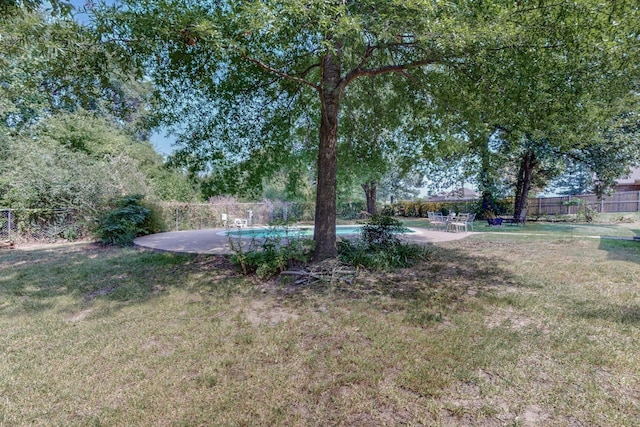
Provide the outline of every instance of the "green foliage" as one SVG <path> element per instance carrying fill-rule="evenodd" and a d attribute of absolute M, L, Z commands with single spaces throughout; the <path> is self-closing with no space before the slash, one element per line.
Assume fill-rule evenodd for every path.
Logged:
<path fill-rule="evenodd" d="M 274 235 L 266 238 L 261 243 L 252 238 L 248 250 L 243 250 L 241 241 L 236 243 L 231 236 L 229 242 L 233 252 L 230 258 L 233 264 L 237 266 L 244 275 L 255 273 L 261 279 L 268 279 L 294 265 L 307 263 L 311 258 L 314 244 L 313 240 L 302 238 L 294 235 L 292 230 L 292 236 L 284 237 L 276 234 L 276 229 L 274 229 Z M 279 231 L 284 227 L 277 227 Z"/>
<path fill-rule="evenodd" d="M 429 212 L 440 212 L 446 215 L 451 211 L 456 212 L 467 212 L 472 210 L 475 206 L 475 201 L 469 202 L 452 201 L 442 202 L 420 201 L 402 201 L 385 207 L 385 212 L 392 215 L 407 217 L 427 217 Z"/>
<path fill-rule="evenodd" d="M 344 239 L 338 242 L 338 253 L 341 261 L 359 267 L 375 270 L 391 270 L 397 268 L 404 268 L 412 266 L 418 262 L 428 259 L 430 251 L 421 245 L 402 242 L 397 235 L 405 229 L 399 221 L 387 215 L 374 215 L 368 223 L 363 226 L 360 239 L 352 240 Z"/>
<path fill-rule="evenodd" d="M 202 201 L 202 196 L 197 186 L 185 175 L 179 171 L 166 168 L 159 168 L 150 171 L 152 190 L 153 196 L 157 199 L 165 201 L 190 202 Z"/>
<path fill-rule="evenodd" d="M 562 202 L 562 206 L 577 206 L 576 217 L 576 221 L 580 221 L 582 217 L 586 223 L 591 223 L 596 218 L 598 213 L 597 210 L 591 207 L 588 202 L 583 199 L 579 198 L 572 198 L 572 199 Z"/>
<path fill-rule="evenodd" d="M 405 230 L 401 222 L 391 216 L 383 215 L 373 215 L 367 223 L 362 227 L 361 236 L 362 240 L 371 248 L 388 248 L 400 244 L 400 241 L 397 235 Z"/>
<path fill-rule="evenodd" d="M 485 219 L 503 215 L 513 211 L 513 198 L 498 198 L 491 194 L 491 198 L 486 207 L 482 205 L 486 202 L 483 201 L 482 197 L 474 201 L 473 205 L 470 211 L 476 213 L 476 219 Z"/>
<path fill-rule="evenodd" d="M 40 209 L 73 208 L 88 212 L 97 210 L 105 199 L 116 193 L 116 184 L 113 179 L 109 165 L 92 158 L 85 153 L 71 151 L 61 146 L 55 141 L 48 137 L 37 138 L 29 134 L 9 138 L 2 154 L 4 158 L 0 165 L 0 174 L 4 177 L 0 186 L 0 201 L 6 206 L 14 208 L 27 208 Z"/>
<path fill-rule="evenodd" d="M 152 205 L 144 204 L 142 200 L 144 196 L 138 195 L 130 195 L 111 200 L 112 209 L 103 214 L 98 220 L 98 224 L 95 230 L 96 234 L 103 243 L 113 245 L 131 245 L 136 237 L 143 235 L 150 234 L 162 231 L 164 227 L 161 223 L 160 216 Z"/>
<path fill-rule="evenodd" d="M 2 141 L 2 150 L 0 157 L 0 204 L 13 208 L 46 209 L 73 208 L 89 215 L 102 208 L 105 201 L 119 194 L 147 194 L 150 199 L 192 201 L 199 200 L 199 193 L 181 172 L 163 167 L 161 156 L 156 153 L 150 143 L 137 141 L 120 128 L 103 118 L 83 110 L 72 113 L 56 114 L 35 125 L 13 133 L 7 132 Z"/>
<path fill-rule="evenodd" d="M 339 217 L 347 220 L 351 220 L 360 218 L 360 213 L 366 210 L 366 201 L 355 201 L 351 200 L 347 201 L 339 199 L 337 205 L 337 211 Z"/>
<path fill-rule="evenodd" d="M 397 146 L 404 151 L 400 157 L 409 163 L 431 157 L 475 157 L 472 143 L 478 134 L 491 134 L 496 126 L 508 133 L 504 140 L 509 153 L 518 154 L 522 140 L 551 141 L 551 147 L 562 150 L 578 145 L 602 123 L 610 100 L 630 91 L 638 76 L 637 7 L 633 1 L 609 2 L 586 0 L 575 2 L 434 2 L 430 0 L 377 0 L 368 2 L 309 0 L 194 2 L 146 2 L 124 0 L 113 5 L 103 3 L 93 10 L 98 37 L 111 48 L 113 61 L 131 67 L 157 84 L 157 99 L 163 122 L 178 129 L 191 173 L 212 170 L 232 183 L 224 188 L 236 190 L 259 186 L 283 165 L 302 165 L 313 156 L 318 160 L 317 208 L 327 210 L 314 218 L 324 235 L 318 235 L 318 257 L 334 256 L 336 170 L 354 165 L 358 176 L 390 163 L 383 158 Z M 336 165 L 338 146 L 345 152 L 346 163 Z M 348 138 L 340 139 L 339 123 L 344 123 Z M 403 127 L 404 140 L 397 140 L 393 130 Z M 352 159 L 373 165 L 359 169 Z M 319 144 L 312 144 L 309 135 L 320 135 Z M 365 102 L 378 96 L 383 102 Z M 340 105 L 348 118 L 341 117 Z"/>
<path fill-rule="evenodd" d="M 0 0 L 0 14 L 6 16 L 17 15 L 21 13 L 30 12 L 37 10 L 45 5 L 49 8 L 51 15 L 65 15 L 70 13 L 73 9 L 72 3 L 68 1 L 54 0 L 49 0 L 45 2 L 40 0 Z"/>
<path fill-rule="evenodd" d="M 16 2 L 24 7 L 17 13 L 6 16 L 0 13 L 0 51 L 4 52 L 0 59 L 0 106 L 0 120 L 3 125 L 17 129 L 34 124 L 46 117 L 62 112 L 70 112 L 83 109 L 105 116 L 113 117 L 133 135 L 145 135 L 148 130 L 147 109 L 143 108 L 149 92 L 149 84 L 117 69 L 117 62 L 104 49 L 104 45 L 94 38 L 87 29 L 68 16 L 50 16 L 41 9 L 29 7 L 29 3 L 50 3 L 37 1 L 33 2 Z M 52 2 L 55 10 L 61 11 L 65 2 Z"/>

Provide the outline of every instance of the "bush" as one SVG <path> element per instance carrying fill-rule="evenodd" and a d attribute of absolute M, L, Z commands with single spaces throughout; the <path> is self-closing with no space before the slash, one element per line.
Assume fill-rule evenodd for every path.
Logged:
<path fill-rule="evenodd" d="M 400 239 L 396 235 L 406 230 L 402 226 L 401 222 L 390 216 L 386 215 L 373 215 L 368 222 L 362 227 L 361 236 L 362 240 L 371 248 L 377 248 L 386 249 L 391 247 L 400 243 Z"/>
<path fill-rule="evenodd" d="M 429 252 L 425 247 L 417 244 L 403 243 L 398 237 L 398 233 L 405 231 L 401 223 L 394 218 L 384 215 L 375 215 L 363 228 L 360 240 L 343 240 L 338 242 L 338 249 L 340 260 L 354 266 L 374 270 L 388 270 L 399 268 L 410 267 L 420 261 L 428 258 Z"/>
<path fill-rule="evenodd" d="M 242 245 L 236 244 L 231 237 L 229 241 L 231 247 L 234 252 L 230 258 L 232 263 L 238 267 L 244 275 L 254 273 L 261 279 L 268 279 L 298 263 L 307 263 L 311 258 L 314 245 L 313 240 L 295 236 L 291 237 L 283 237 L 279 235 L 274 231 L 274 236 L 266 238 L 262 244 L 253 239 L 247 251 L 242 250 Z"/>
<path fill-rule="evenodd" d="M 164 228 L 161 221 L 161 216 L 157 210 L 153 205 L 142 203 L 143 195 L 130 195 L 113 199 L 110 203 L 112 209 L 103 214 L 98 220 L 98 224 L 95 231 L 97 236 L 103 243 L 113 245 L 131 245 L 136 237 L 143 235 L 159 232 Z"/>

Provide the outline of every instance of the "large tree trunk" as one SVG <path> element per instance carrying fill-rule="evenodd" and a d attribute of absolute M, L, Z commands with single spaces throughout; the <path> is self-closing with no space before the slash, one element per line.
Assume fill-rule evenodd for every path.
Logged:
<path fill-rule="evenodd" d="M 360 185 L 365 192 L 366 200 L 367 212 L 371 215 L 375 215 L 377 212 L 376 201 L 377 203 L 377 188 L 376 181 L 371 181 Z"/>
<path fill-rule="evenodd" d="M 514 215 L 513 217 L 514 221 L 520 221 L 520 216 L 522 212 L 526 207 L 528 196 L 530 189 L 534 170 L 537 165 L 537 160 L 534 152 L 530 151 L 527 151 L 521 161 L 518 173 L 514 206 Z"/>
<path fill-rule="evenodd" d="M 338 116 L 340 97 L 340 65 L 333 54 L 327 53 L 323 59 L 322 68 L 323 75 L 322 79 L 323 83 L 320 93 L 322 112 L 317 170 L 318 174 L 316 200 L 314 236 L 315 244 L 314 261 L 319 261 L 337 256 L 336 241 L 336 189 Z"/>
<path fill-rule="evenodd" d="M 497 214 L 493 199 L 492 189 L 496 186 L 493 180 L 493 176 L 490 156 L 491 156 L 488 145 L 489 143 L 489 137 L 482 134 L 476 141 L 481 160 L 481 168 L 478 179 L 478 183 L 479 189 L 482 195 L 481 204 L 481 212 L 484 218 Z"/>

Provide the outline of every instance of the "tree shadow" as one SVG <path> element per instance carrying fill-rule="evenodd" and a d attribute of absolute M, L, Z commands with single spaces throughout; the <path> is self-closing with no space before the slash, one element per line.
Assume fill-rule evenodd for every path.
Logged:
<path fill-rule="evenodd" d="M 211 276 L 211 278 L 235 275 L 219 257 L 177 254 L 128 248 L 116 248 L 91 243 L 87 244 L 63 245 L 30 249 L 16 249 L 0 253 L 0 315 L 8 315 L 18 312 L 36 312 L 55 308 L 58 298 L 65 298 L 66 302 L 86 307 L 96 300 L 107 300 L 122 306 L 141 303 L 160 295 L 170 287 L 182 287 L 192 273 L 214 270 L 226 273 Z"/>
<path fill-rule="evenodd" d="M 625 325 L 640 325 L 640 306 L 633 304 L 629 305 L 613 304 L 604 304 L 599 301 L 575 301 L 572 305 L 573 314 L 578 317 L 590 320 L 602 320 L 609 321 Z"/>
<path fill-rule="evenodd" d="M 465 305 L 475 298 L 501 288 L 513 288 L 521 285 L 516 277 L 482 254 L 475 255 L 466 248 L 432 246 L 428 259 L 413 267 L 383 272 L 358 271 L 353 281 L 349 282 L 336 280 L 332 283 L 328 280 L 307 285 L 292 286 L 286 283 L 280 283 L 280 292 L 284 297 L 305 300 L 328 294 L 340 300 L 348 299 L 364 301 L 383 312 L 406 312 L 409 319 L 419 324 L 440 320 L 444 314 Z M 331 277 L 331 271 L 326 277 Z"/>
<path fill-rule="evenodd" d="M 106 316 L 114 310 L 137 304 L 141 304 L 163 295 L 172 288 L 186 289 L 213 298 L 227 298 L 249 292 L 274 293 L 276 297 L 306 298 L 305 296 L 331 293 L 341 299 L 367 299 L 372 306 L 384 312 L 406 310 L 417 322 L 437 320 L 441 313 L 465 303 L 469 299 L 497 287 L 514 287 L 517 281 L 511 274 L 481 255 L 475 255 L 465 248 L 432 246 L 429 259 L 412 268 L 386 272 L 359 272 L 357 280 L 351 284 L 339 283 L 334 286 L 314 285 L 292 294 L 283 291 L 287 287 L 260 282 L 239 275 L 226 257 L 211 255 L 178 254 L 137 249 L 107 247 L 97 244 L 78 244 L 0 252 L 0 316 L 10 316 L 17 313 L 33 313 L 56 309 L 81 311 L 103 301 L 111 303 L 91 315 Z"/>
<path fill-rule="evenodd" d="M 601 238 L 600 240 L 599 249 L 606 251 L 608 255 L 608 259 L 613 260 L 640 263 L 640 241 L 636 240 L 609 238 Z"/>

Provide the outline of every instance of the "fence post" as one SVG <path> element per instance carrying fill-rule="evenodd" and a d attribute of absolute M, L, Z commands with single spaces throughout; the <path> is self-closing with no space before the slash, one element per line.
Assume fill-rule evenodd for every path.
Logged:
<path fill-rule="evenodd" d="M 178 213 L 179 209 L 177 205 L 176 204 L 175 213 L 175 223 L 176 231 L 179 231 L 179 226 Z"/>
<path fill-rule="evenodd" d="M 538 210 L 537 215 L 540 216 L 541 214 L 541 207 L 542 201 L 541 203 L 542 197 L 538 197 Z"/>
<path fill-rule="evenodd" d="M 637 211 L 640 212 L 640 191 L 638 191 L 638 196 Z"/>
<path fill-rule="evenodd" d="M 12 215 L 11 217 L 12 211 L 10 210 L 8 210 L 8 226 L 7 235 L 9 240 L 11 236 L 12 220 Z"/>

